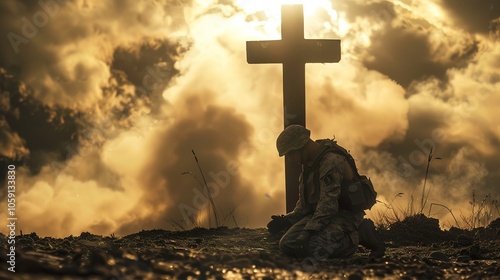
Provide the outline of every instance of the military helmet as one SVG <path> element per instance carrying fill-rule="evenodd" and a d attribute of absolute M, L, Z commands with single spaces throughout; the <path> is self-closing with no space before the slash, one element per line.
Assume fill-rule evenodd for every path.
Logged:
<path fill-rule="evenodd" d="M 276 144 L 278 152 L 280 157 L 286 154 L 291 151 L 300 149 L 309 141 L 310 137 L 310 132 L 311 131 L 300 125 L 290 125 L 284 129 L 278 137 Z"/>

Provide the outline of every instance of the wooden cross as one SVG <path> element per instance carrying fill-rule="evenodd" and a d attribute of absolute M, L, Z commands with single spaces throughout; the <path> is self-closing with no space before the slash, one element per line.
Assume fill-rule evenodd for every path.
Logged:
<path fill-rule="evenodd" d="M 283 89 L 284 111 L 284 127 L 293 124 L 305 125 L 305 63 L 316 63 L 339 62 L 341 57 L 340 40 L 323 40 L 325 39 L 312 40 L 304 38 L 304 28 L 303 5 L 283 5 L 281 9 L 282 26 L 281 26 L 282 40 L 266 41 L 246 41 L 247 57 L 248 64 L 283 63 Z M 298 199 L 298 178 L 301 172 L 301 167 L 285 159 L 286 191 L 286 212 L 292 212 Z"/>

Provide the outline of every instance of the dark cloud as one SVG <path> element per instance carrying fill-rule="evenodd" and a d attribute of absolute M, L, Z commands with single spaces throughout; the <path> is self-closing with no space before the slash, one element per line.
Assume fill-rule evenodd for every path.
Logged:
<path fill-rule="evenodd" d="M 488 34 L 492 29 L 492 21 L 500 17 L 500 2 L 497 0 L 478 0 L 474 1 L 466 0 L 442 0 L 443 7 L 450 13 L 453 18 L 461 27 L 470 32 Z"/>
<path fill-rule="evenodd" d="M 434 49 L 429 37 L 428 33 L 413 27 L 396 27 L 388 26 L 387 28 L 375 33 L 371 38 L 372 43 L 364 52 L 363 62 L 366 67 L 380 72 L 386 75 L 404 87 L 408 87 L 411 83 L 433 77 L 443 81 L 447 78 L 446 72 L 449 68 L 456 67 L 464 67 L 465 63 L 477 50 L 477 46 L 475 42 L 471 42 L 457 50 L 452 52 L 444 46 Z"/>
<path fill-rule="evenodd" d="M 117 110 L 122 112 L 122 115 L 130 115 L 129 109 L 140 107 L 137 103 L 141 102 L 147 108 L 148 112 L 156 115 L 160 107 L 166 102 L 161 95 L 171 81 L 179 72 L 174 68 L 174 64 L 188 49 L 176 42 L 152 40 L 132 48 L 120 47 L 115 50 L 111 67 L 113 75 L 117 79 L 119 84 L 125 84 L 132 83 L 135 87 L 135 94 L 131 96 L 131 104 L 122 108 L 117 108 Z"/>
<path fill-rule="evenodd" d="M 432 147 L 432 156 L 428 176 L 428 184 L 434 188 L 430 199 L 443 203 L 451 207 L 460 208 L 464 206 L 464 199 L 470 199 L 470 195 L 473 190 L 482 195 L 490 194 L 497 198 L 500 194 L 495 182 L 500 181 L 500 173 L 498 172 L 499 158 L 498 148 L 500 144 L 498 137 L 493 131 L 495 129 L 479 122 L 473 124 L 469 123 L 475 114 L 470 115 L 461 111 L 456 112 L 448 107 L 447 102 L 457 102 L 444 95 L 440 97 L 429 98 L 414 96 L 410 98 L 411 104 L 408 114 L 409 125 L 404 138 L 400 141 L 385 141 L 376 149 L 382 168 L 375 168 L 376 172 L 382 174 L 389 170 L 404 182 L 395 188 L 391 186 L 392 193 L 382 192 L 388 196 L 394 195 L 398 192 L 403 192 L 407 195 L 415 188 L 420 192 L 426 172 L 430 153 Z M 390 160 L 384 160 L 382 155 L 387 152 L 390 156 Z M 443 86 L 440 90 L 447 91 L 448 85 Z M 470 131 L 465 127 L 474 126 Z M 478 136 L 469 135 L 480 132 Z M 374 162 L 367 164 L 372 167 Z M 489 152 L 484 152 L 485 148 Z"/>
<path fill-rule="evenodd" d="M 113 61 L 110 68 L 120 71 L 123 71 L 130 82 L 137 87 L 154 87 L 156 82 L 157 87 L 163 88 L 177 72 L 173 66 L 179 54 L 176 47 L 178 44 L 167 41 L 152 40 L 152 41 L 133 48 L 120 47 L 115 50 L 113 56 Z"/>
<path fill-rule="evenodd" d="M 28 164 L 36 174 L 46 154 L 52 160 L 63 161 L 78 150 L 79 141 L 89 141 L 89 132 L 95 136 L 96 129 L 100 137 L 110 136 L 107 131 L 114 127 L 130 127 L 134 117 L 162 105 L 161 92 L 175 72 L 173 68 L 174 56 L 179 54 L 178 46 L 146 35 L 136 44 L 126 44 L 128 35 L 122 33 L 123 45 L 115 49 L 111 67 L 106 64 L 106 51 L 113 50 L 114 30 L 109 29 L 110 25 L 122 20 L 138 28 L 156 24 L 152 18 L 139 18 L 130 15 L 159 8 L 153 5 L 133 2 L 112 1 L 101 7 L 89 2 L 84 5 L 74 2 L 48 0 L 44 1 L 1 1 L 0 6 L 0 34 L 7 39 L 0 42 L 0 67 L 6 69 L 16 82 L 2 91 L 2 109 L 7 101 L 10 108 L 4 112 L 6 125 L 25 142 L 31 154 Z M 161 4 L 183 17 L 182 9 L 189 1 L 166 1 Z M 132 82 L 137 87 L 136 93 L 127 91 L 124 87 Z M 64 52 L 80 43 L 89 47 L 79 46 L 74 51 Z M 140 22 L 143 25 L 134 25 L 128 17 Z M 78 20 L 74 17 L 76 10 L 80 11 Z M 103 128 L 102 123 L 115 122 Z M 90 49 L 98 45 L 98 53 Z M 144 78 L 149 78 L 149 84 L 145 85 Z M 99 9 L 104 9 L 105 14 L 100 14 Z M 100 34 L 107 34 L 101 40 Z M 126 73 L 122 78 L 119 73 Z M 151 89 L 147 85 L 156 86 Z"/>
<path fill-rule="evenodd" d="M 391 153 L 397 161 L 397 165 L 400 169 L 401 175 L 409 180 L 420 180 L 425 173 L 425 168 L 427 164 L 429 154 L 432 147 L 434 156 L 444 158 L 444 161 L 451 159 L 450 155 L 456 152 L 463 145 L 456 143 L 450 142 L 446 135 L 442 135 L 442 129 L 448 125 L 443 117 L 443 112 L 437 110 L 433 107 L 412 106 L 409 110 L 408 115 L 408 129 L 403 140 L 396 142 L 385 142 L 378 147 Z M 433 170 L 440 169 L 436 172 L 445 172 L 446 166 L 442 165 L 438 162 Z"/>
<path fill-rule="evenodd" d="M 3 115 L 0 115 L 0 156 L 7 159 L 14 160 L 18 160 L 23 157 L 28 156 L 29 152 L 25 147 L 25 142 L 17 133 L 13 131 Z M 0 182 L 2 179 L 0 176 Z"/>
<path fill-rule="evenodd" d="M 78 116 L 67 110 L 53 110 L 33 99 L 27 94 L 20 91 L 21 85 L 14 77 L 6 72 L 3 72 L 0 77 L 1 95 L 4 101 L 1 110 L 3 116 L 2 135 L 11 137 L 3 137 L 5 147 L 11 147 L 15 150 L 24 152 L 17 154 L 8 153 L 3 155 L 5 160 L 13 162 L 22 163 L 28 166 L 33 174 L 38 173 L 42 165 L 46 164 L 48 158 L 61 161 L 72 157 L 77 149 L 78 140 L 76 134 L 79 128 L 78 123 Z"/>
<path fill-rule="evenodd" d="M 0 42 L 0 66 L 18 75 L 20 80 L 32 89 L 30 94 L 45 104 L 51 106 L 60 106 L 77 110 L 90 110 L 102 99 L 102 88 L 106 86 L 112 76 L 109 65 L 114 58 L 120 60 L 120 55 L 113 57 L 117 48 L 128 49 L 143 45 L 151 45 L 151 50 L 141 49 L 137 52 L 143 56 L 144 63 L 151 63 L 147 55 L 155 56 L 154 47 L 157 54 L 164 51 L 167 44 L 161 42 L 168 33 L 185 35 L 187 28 L 184 11 L 190 1 L 109 1 L 100 3 L 89 1 L 85 2 L 48 0 L 44 1 L 5 1 L 0 4 L 0 34 L 7 39 Z M 149 64 L 157 71 L 165 71 L 159 59 L 156 64 Z M 135 77 L 129 71 L 127 76 L 133 81 Z M 141 69 L 137 75 L 141 75 L 145 69 Z M 118 68 L 123 65 L 118 61 Z M 170 70 L 173 65 L 166 65 Z M 152 45 L 163 45 L 157 47 Z M 165 63 L 170 61 L 165 59 Z"/>
<path fill-rule="evenodd" d="M 442 65 L 433 61 L 431 56 L 430 45 L 426 35 L 411 32 L 402 28 L 389 29 L 382 33 L 372 37 L 372 44 L 366 51 L 369 57 L 364 60 L 366 67 L 376 70 L 388 76 L 393 79 L 404 87 L 409 86 L 411 82 L 427 78 L 431 75 L 441 79 L 445 77 L 446 68 Z"/>

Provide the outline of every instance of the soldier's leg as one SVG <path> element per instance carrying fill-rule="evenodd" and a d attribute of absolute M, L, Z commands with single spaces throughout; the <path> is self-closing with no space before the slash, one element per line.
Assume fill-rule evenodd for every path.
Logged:
<path fill-rule="evenodd" d="M 380 234 L 376 231 L 375 226 L 372 220 L 368 219 L 364 219 L 359 228 L 359 235 L 360 245 L 366 248 L 371 250 L 370 257 L 380 258 L 384 256 L 385 252 L 385 245 L 383 240 Z"/>
<path fill-rule="evenodd" d="M 299 235 L 303 230 L 307 223 L 311 218 L 311 215 L 305 217 L 298 222 L 293 225 L 288 230 L 282 237 L 280 240 L 279 245 L 280 249 L 282 253 L 291 256 L 295 256 L 295 244 L 296 240 Z"/>
<path fill-rule="evenodd" d="M 309 246 L 309 252 L 311 257 L 318 260 L 329 258 L 336 258 L 349 257 L 356 251 L 359 241 L 358 231 L 356 230 L 355 225 L 347 225 L 338 219 L 335 219 L 320 232 L 314 234 L 311 238 Z"/>

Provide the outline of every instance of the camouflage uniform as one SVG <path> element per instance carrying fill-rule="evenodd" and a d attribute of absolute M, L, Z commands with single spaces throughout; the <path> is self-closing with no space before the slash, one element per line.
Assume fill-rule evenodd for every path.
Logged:
<path fill-rule="evenodd" d="M 304 165 L 302 174 L 299 179 L 299 199 L 293 211 L 287 214 L 286 217 L 293 225 L 282 237 L 279 244 L 282 253 L 289 255 L 295 255 L 295 251 L 296 239 L 303 230 L 309 230 L 313 232 L 310 238 L 308 251 L 310 256 L 316 259 L 321 259 L 331 257 L 344 257 L 352 255 L 355 251 L 359 242 L 358 232 L 358 228 L 363 220 L 364 211 L 354 212 L 339 209 L 339 199 L 342 181 L 345 181 L 344 174 L 344 168 L 349 165 L 347 161 L 343 156 L 332 153 L 328 153 L 323 156 L 319 165 L 319 190 L 314 186 L 314 182 L 311 170 L 312 166 Z M 303 179 L 305 173 L 309 173 L 306 184 L 304 184 Z"/>

